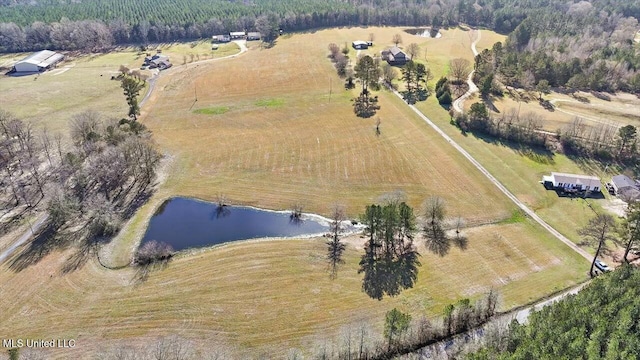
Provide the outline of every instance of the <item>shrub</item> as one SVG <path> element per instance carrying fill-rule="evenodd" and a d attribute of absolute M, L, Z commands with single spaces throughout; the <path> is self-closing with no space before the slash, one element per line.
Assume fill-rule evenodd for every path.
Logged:
<path fill-rule="evenodd" d="M 158 262 L 167 261 L 171 259 L 173 255 L 174 250 L 169 244 L 153 240 L 148 242 L 141 246 L 135 254 L 134 263 L 139 266 L 143 266 L 152 264 Z"/>

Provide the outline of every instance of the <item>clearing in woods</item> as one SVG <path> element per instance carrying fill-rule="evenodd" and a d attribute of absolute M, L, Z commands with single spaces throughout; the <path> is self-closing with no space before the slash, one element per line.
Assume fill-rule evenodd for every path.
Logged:
<path fill-rule="evenodd" d="M 320 342 L 332 340 L 344 327 L 366 321 L 381 335 L 384 313 L 395 306 L 417 317 L 439 315 L 445 305 L 464 297 L 477 298 L 493 287 L 502 294 L 501 310 L 522 304 L 583 280 L 588 263 L 526 218 L 514 215 L 515 205 L 394 95 L 380 91 L 381 135 L 375 136 L 375 118 L 363 119 L 354 116 L 350 99 L 356 92 L 346 91 L 327 56 L 329 43 L 345 44 L 375 34 L 375 51 L 383 50 L 395 33 L 401 33 L 405 44 L 418 42 L 440 77 L 449 58 L 466 57 L 471 39 L 463 29 L 444 30 L 441 39 L 425 39 L 402 32 L 402 28 L 328 29 L 282 37 L 273 48 L 253 48 L 237 58 L 176 68 L 160 78 L 143 111 L 142 121 L 153 133 L 155 141 L 169 157 L 166 182 L 102 253 L 109 264 L 127 263 L 154 209 L 165 197 L 180 195 L 211 199 L 222 193 L 232 202 L 282 210 L 299 201 L 307 211 L 327 214 L 332 203 L 344 203 L 353 217 L 385 192 L 403 189 L 414 208 L 428 195 L 439 195 L 447 201 L 449 214 L 464 217 L 471 227 L 465 230 L 470 242 L 467 251 L 453 249 L 444 259 L 429 253 L 420 245 L 422 264 L 416 286 L 394 298 L 371 300 L 361 290 L 361 275 L 356 273 L 363 240 L 357 236 L 350 238 L 344 267 L 335 281 L 328 280 L 324 239 L 234 243 L 226 246 L 179 255 L 166 269 L 152 273 L 147 282 L 133 286 L 133 270 L 104 270 L 93 259 L 77 271 L 63 275 L 60 270 L 73 250 L 53 253 L 22 271 L 9 269 L 10 261 L 0 266 L 0 307 L 7 316 L 0 324 L 0 333 L 14 332 L 37 338 L 54 333 L 61 338 L 80 338 L 94 345 L 78 350 L 60 350 L 54 355 L 61 357 L 96 352 L 96 347 L 120 340 L 139 343 L 172 332 L 201 344 L 221 343 L 238 349 L 239 356 L 266 353 L 282 357 L 291 346 L 309 351 Z M 493 172 L 505 166 L 502 181 L 512 165 L 521 172 L 527 165 L 520 154 L 505 153 L 503 148 L 466 137 L 476 145 L 480 161 Z M 427 114 L 449 133 L 457 132 L 432 97 L 424 105 Z M 521 179 L 521 192 L 538 191 L 537 179 Z M 494 148 L 513 162 L 489 164 Z M 20 314 L 30 314 L 29 323 Z"/>

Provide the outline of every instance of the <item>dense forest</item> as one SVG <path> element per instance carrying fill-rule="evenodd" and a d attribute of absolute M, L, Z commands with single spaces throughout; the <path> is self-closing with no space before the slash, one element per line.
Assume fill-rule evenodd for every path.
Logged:
<path fill-rule="evenodd" d="M 640 17 L 640 0 L 598 0 L 575 2 L 560 0 L 535 1 L 497 0 L 405 0 L 399 1 L 377 0 L 331 0 L 321 1 L 299 0 L 210 1 L 200 0 L 167 0 L 145 1 L 110 0 L 87 0 L 82 2 L 67 0 L 0 0 L 0 51 L 32 50 L 47 47 L 66 49 L 83 47 L 73 41 L 83 36 L 106 37 L 97 45 L 106 45 L 136 42 L 177 40 L 210 36 L 220 32 L 255 29 L 259 18 L 266 17 L 287 31 L 332 26 L 379 25 L 428 25 L 448 27 L 461 23 L 488 27 L 504 33 L 512 32 L 520 23 L 534 15 L 538 17 L 556 16 L 577 11 L 582 19 L 585 15 L 597 22 L 615 13 L 617 18 Z M 91 27 L 74 35 L 68 28 L 79 28 Z M 61 42 L 60 35 L 69 35 L 66 42 Z M 536 19 L 528 23 L 539 24 Z"/>
<path fill-rule="evenodd" d="M 512 324 L 505 336 L 487 339 L 487 347 L 466 357 L 471 360 L 503 359 L 640 359 L 640 271 L 631 266 L 624 266 L 614 272 L 597 278 L 582 291 L 540 311 L 532 314 L 527 325 Z"/>

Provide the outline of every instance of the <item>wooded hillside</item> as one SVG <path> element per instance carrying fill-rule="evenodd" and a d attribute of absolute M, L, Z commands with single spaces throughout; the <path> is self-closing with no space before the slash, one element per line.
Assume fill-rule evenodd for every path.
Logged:
<path fill-rule="evenodd" d="M 630 266 L 626 266 L 612 273 L 599 277 L 579 293 L 531 315 L 529 325 L 524 326 L 513 323 L 508 336 L 500 341 L 491 341 L 489 347 L 467 357 L 472 360 L 498 359 L 640 359 L 640 289 L 640 271 Z"/>

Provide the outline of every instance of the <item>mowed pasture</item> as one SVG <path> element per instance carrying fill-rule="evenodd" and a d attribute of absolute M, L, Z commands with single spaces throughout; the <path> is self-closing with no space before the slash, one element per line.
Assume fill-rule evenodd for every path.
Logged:
<path fill-rule="evenodd" d="M 231 202 L 284 210 L 295 203 L 304 204 L 305 210 L 324 214 L 336 201 L 345 204 L 353 217 L 384 193 L 402 189 L 415 207 L 430 195 L 440 195 L 449 203 L 450 211 L 478 223 L 509 217 L 513 205 L 489 182 L 442 139 L 432 131 L 399 100 L 381 91 L 380 105 L 381 135 L 375 136 L 375 118 L 364 119 L 354 116 L 351 100 L 355 93 L 345 90 L 327 56 L 327 45 L 332 42 L 343 44 L 351 39 L 365 38 L 373 31 L 380 44 L 402 30 L 393 28 L 319 30 L 314 33 L 280 38 L 272 49 L 253 49 L 242 56 L 175 72 L 158 80 L 158 91 L 151 96 L 147 113 L 141 121 L 151 129 L 158 144 L 176 157 L 177 169 L 169 176 L 166 187 L 173 193 L 207 199 L 224 194 Z M 404 39 L 412 36 L 403 32 Z"/>
<path fill-rule="evenodd" d="M 118 52 L 109 54 L 99 54 L 74 58 L 68 58 L 55 69 L 38 75 L 12 76 L 0 76 L 0 96 L 3 100 L 0 104 L 0 108 L 7 110 L 23 120 L 27 120 L 39 127 L 46 126 L 49 130 L 67 132 L 72 116 L 86 110 L 93 110 L 101 113 L 108 117 L 120 118 L 127 115 L 127 106 L 118 81 L 111 80 L 112 76 L 117 75 L 119 66 L 124 65 L 132 68 L 141 65 L 143 59 L 134 52 Z M 13 60 L 19 60 L 28 54 L 13 55 Z"/>
<path fill-rule="evenodd" d="M 111 80 L 111 76 L 118 75 L 120 64 L 133 70 L 141 67 L 145 53 L 140 53 L 137 49 L 127 48 L 103 54 L 80 55 L 67 54 L 67 58 L 54 69 L 43 73 L 20 76 L 10 76 L 0 75 L 0 109 L 8 111 L 20 118 L 31 122 L 38 127 L 46 126 L 49 130 L 67 133 L 71 117 L 81 112 L 91 110 L 101 113 L 106 118 L 119 118 L 126 117 L 128 109 L 119 81 Z M 170 57 L 175 66 L 181 66 L 186 55 L 186 63 L 232 55 L 240 51 L 235 43 L 222 44 L 218 50 L 212 52 L 210 43 L 204 41 L 186 44 L 163 44 L 148 47 L 148 53 L 155 53 L 158 49 Z M 0 66 L 10 68 L 12 64 L 30 54 L 7 54 L 0 56 Z"/>
<path fill-rule="evenodd" d="M 234 349 L 235 358 L 253 358 L 261 353 L 273 358 L 284 356 L 290 348 L 298 348 L 309 355 L 319 343 L 338 341 L 338 335 L 350 326 L 355 329 L 362 323 L 368 324 L 373 339 L 381 337 L 385 311 L 397 307 L 418 319 L 422 316 L 437 317 L 446 305 L 461 298 L 478 299 L 492 287 L 500 293 L 500 309 L 504 310 L 533 300 L 583 280 L 588 263 L 528 220 L 490 225 L 465 230 L 470 246 L 464 251 L 454 248 L 443 258 L 426 252 L 421 239 L 417 240 L 422 261 L 416 286 L 396 297 L 379 301 L 368 298 L 361 290 L 361 275 L 356 274 L 364 240 L 357 236 L 347 239 L 346 264 L 340 268 L 337 280 L 330 280 L 327 272 L 324 239 L 236 243 L 213 249 L 194 252 L 174 259 L 167 268 L 152 273 L 145 283 L 135 283 L 133 270 L 106 270 L 91 259 L 81 270 L 62 275 L 60 271 L 71 251 L 49 255 L 40 262 L 19 272 L 0 265 L 0 306 L 3 316 L 0 333 L 34 337 L 74 338 L 78 341 L 75 349 L 60 350 L 52 354 L 56 358 L 84 358 L 104 347 L 127 344 L 146 345 L 159 336 L 174 334 L 193 341 L 196 348 L 215 348 L 222 346 Z"/>

